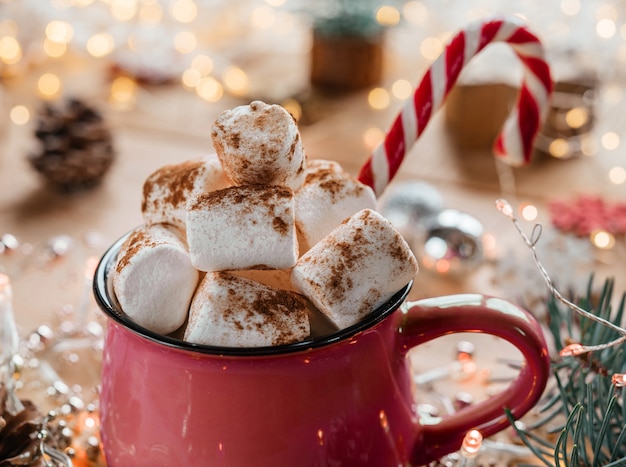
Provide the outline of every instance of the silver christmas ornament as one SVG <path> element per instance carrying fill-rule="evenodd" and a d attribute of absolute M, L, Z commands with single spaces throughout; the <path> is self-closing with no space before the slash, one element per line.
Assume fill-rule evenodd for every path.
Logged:
<path fill-rule="evenodd" d="M 443 200 L 438 190 L 433 186 L 424 182 L 409 181 L 392 184 L 379 201 L 379 212 L 391 222 L 407 241 L 410 245 L 419 230 L 420 223 L 429 217 L 443 210 L 444 206 Z"/>
<path fill-rule="evenodd" d="M 472 269 L 482 262 L 483 256 L 482 238 L 483 232 L 483 226 L 477 219 L 470 215 L 454 209 L 446 209 L 422 221 L 421 230 L 412 246 L 422 266 L 426 269 L 445 275 L 460 275 Z"/>

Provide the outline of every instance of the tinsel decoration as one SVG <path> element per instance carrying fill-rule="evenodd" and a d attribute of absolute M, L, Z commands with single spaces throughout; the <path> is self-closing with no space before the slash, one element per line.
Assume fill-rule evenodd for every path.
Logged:
<path fill-rule="evenodd" d="M 100 113 L 79 99 L 69 99 L 58 105 L 46 103 L 38 116 L 35 136 L 40 144 L 39 151 L 29 155 L 29 162 L 44 178 L 50 185 L 62 192 L 72 192 L 91 188 L 98 184 L 111 167 L 115 156 L 112 135 Z"/>

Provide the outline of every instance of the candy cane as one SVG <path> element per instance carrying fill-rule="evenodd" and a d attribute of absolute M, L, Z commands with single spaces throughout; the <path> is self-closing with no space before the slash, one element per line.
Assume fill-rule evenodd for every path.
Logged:
<path fill-rule="evenodd" d="M 494 154 L 513 166 L 520 166 L 529 162 L 535 137 L 552 88 L 550 69 L 545 59 L 543 47 L 539 39 L 524 26 L 516 17 L 492 19 L 475 23 L 458 33 L 447 45 L 443 54 L 435 60 L 420 82 L 412 98 L 406 102 L 383 141 L 373 152 L 361 169 L 358 177 L 360 181 L 372 187 L 377 195 L 381 194 L 398 170 L 407 152 L 421 135 L 435 111 L 441 107 L 464 67 L 471 58 L 492 42 L 507 42 L 523 64 L 523 79 L 516 106 L 507 119 L 493 146 Z"/>

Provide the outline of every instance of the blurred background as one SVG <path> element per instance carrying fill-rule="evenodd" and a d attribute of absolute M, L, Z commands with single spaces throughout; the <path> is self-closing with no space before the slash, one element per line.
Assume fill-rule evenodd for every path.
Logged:
<path fill-rule="evenodd" d="M 284 105 L 297 119 L 308 158 L 336 160 L 354 176 L 380 141 L 432 62 L 443 53 L 448 39 L 469 24 L 494 15 L 514 15 L 543 41 L 555 88 L 528 167 L 514 169 L 494 161 L 491 144 L 516 100 L 523 70 L 507 44 L 492 44 L 468 63 L 445 104 L 407 155 L 400 171 L 381 199 L 381 209 L 402 231 L 416 253 L 421 268 L 412 291 L 412 299 L 461 292 L 491 293 L 519 302 L 547 324 L 548 289 L 527 247 L 508 218 L 495 209 L 495 199 L 507 198 L 526 233 L 539 223 L 543 231 L 534 248 L 557 287 L 575 296 L 610 280 L 619 296 L 626 287 L 626 153 L 626 3 L 622 0 L 317 0 L 0 0 L 0 273 L 10 277 L 23 369 L 19 390 L 43 408 L 62 408 L 75 424 L 66 438 L 77 466 L 101 463 L 97 430 L 97 386 L 104 321 L 91 300 L 90 281 L 94 263 L 111 243 L 141 222 L 142 183 L 156 168 L 213 152 L 209 128 L 222 111 L 257 100 Z M 471 354 L 481 369 L 499 376 L 487 384 L 476 367 L 463 377 L 448 372 L 429 396 L 449 411 L 453 400 L 462 405 L 484 397 L 510 375 L 497 357 L 517 356 L 491 339 L 471 338 Z M 413 358 L 414 371 L 428 382 L 434 368 L 443 368 L 467 354 L 455 340 L 420 348 L 429 358 Z M 511 448 L 490 456 L 505 465 L 518 454 Z"/>

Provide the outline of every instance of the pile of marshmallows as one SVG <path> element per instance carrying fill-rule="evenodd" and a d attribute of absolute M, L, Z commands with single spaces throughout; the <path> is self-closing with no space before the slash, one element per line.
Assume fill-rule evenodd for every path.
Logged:
<path fill-rule="evenodd" d="M 142 207 L 144 225 L 131 233 L 120 250 L 113 272 L 114 293 L 123 311 L 138 324 L 157 333 L 168 334 L 178 332 L 184 341 L 215 346 L 248 347 L 279 345 L 301 341 L 311 336 L 311 322 L 319 321 L 320 311 L 338 330 L 355 324 L 414 278 L 418 264 L 407 244 L 389 222 L 375 211 L 376 200 L 372 190 L 349 175 L 336 162 L 321 160 L 307 161 L 296 122 L 284 108 L 255 101 L 220 114 L 212 128 L 212 140 L 216 153 L 199 159 L 162 167 L 149 176 L 144 185 Z"/>

